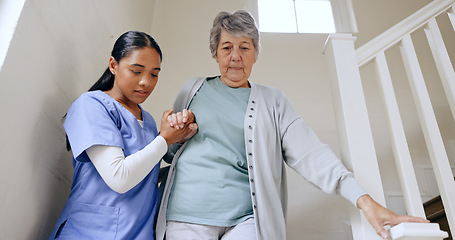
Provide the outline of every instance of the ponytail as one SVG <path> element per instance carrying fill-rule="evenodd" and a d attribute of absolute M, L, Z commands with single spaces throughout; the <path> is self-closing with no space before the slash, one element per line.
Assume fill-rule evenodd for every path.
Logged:
<path fill-rule="evenodd" d="M 95 91 L 97 90 L 106 91 L 111 90 L 114 84 L 114 76 L 111 72 L 109 68 L 107 68 L 97 82 L 96 82 L 92 85 L 88 91 Z"/>

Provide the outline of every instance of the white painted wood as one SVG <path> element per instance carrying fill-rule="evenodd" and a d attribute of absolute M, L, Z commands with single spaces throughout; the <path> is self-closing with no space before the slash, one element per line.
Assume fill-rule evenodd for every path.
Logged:
<path fill-rule="evenodd" d="M 373 60 L 377 53 L 384 51 L 400 42 L 400 41 L 405 35 L 414 31 L 422 27 L 430 19 L 441 14 L 451 7 L 451 5 L 455 3 L 455 0 L 435 0 L 415 13 L 405 19 L 380 35 L 362 46 L 356 50 L 357 57 L 358 61 L 360 67 L 362 67 L 372 60 Z"/>
<path fill-rule="evenodd" d="M 339 137 L 341 148 L 341 156 L 342 160 L 354 173 L 356 179 L 375 200 L 385 206 L 385 199 L 371 131 L 359 70 L 357 65 L 354 44 L 355 38 L 350 34 L 330 34 L 325 47 L 325 51 L 328 59 L 329 77 L 331 80 L 335 114 L 337 120 Z M 381 239 L 370 225 L 364 215 L 358 210 L 351 210 L 351 219 L 353 234 L 355 240 L 368 240 Z"/>
<path fill-rule="evenodd" d="M 455 31 L 455 11 L 454 13 L 455 4 L 453 4 L 449 9 L 447 13 L 448 13 L 448 16 L 452 25 L 452 26 L 454 29 Z"/>
<path fill-rule="evenodd" d="M 355 18 L 354 9 L 352 4 L 352 0 L 330 0 L 331 3 L 334 20 L 336 31 L 338 33 L 356 33 L 359 31 L 358 30 Z"/>
<path fill-rule="evenodd" d="M 392 228 L 389 232 L 390 232 L 391 239 L 396 240 L 441 240 L 449 236 L 448 235 L 447 232 L 441 231 L 437 223 L 402 223 Z"/>
<path fill-rule="evenodd" d="M 399 111 L 398 106 L 393 87 L 392 82 L 384 52 L 379 52 L 375 59 L 375 63 L 378 80 L 386 111 L 393 151 L 400 181 L 406 208 L 408 215 L 416 216 L 426 218 L 415 173 L 406 138 Z"/>
<path fill-rule="evenodd" d="M 424 30 L 428 40 L 430 48 L 436 64 L 447 99 L 454 118 L 455 120 L 455 73 L 449 56 L 436 20 L 433 17 L 424 28 Z"/>
<path fill-rule="evenodd" d="M 400 44 L 400 48 L 406 71 L 410 84 L 413 96 L 416 103 L 417 111 L 424 135 L 431 161 L 435 171 L 435 175 L 448 220 L 450 229 L 455 229 L 455 184 L 444 145 L 440 134 L 438 126 L 424 80 L 413 44 L 410 36 L 408 33 L 403 39 Z"/>

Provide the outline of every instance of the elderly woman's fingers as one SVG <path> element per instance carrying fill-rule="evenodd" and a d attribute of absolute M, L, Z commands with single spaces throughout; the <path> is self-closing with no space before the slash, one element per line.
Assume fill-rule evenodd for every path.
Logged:
<path fill-rule="evenodd" d="M 178 124 L 177 115 L 176 113 L 172 113 L 174 114 L 170 115 L 172 124 L 170 125 L 177 129 L 181 129 L 180 128 Z"/>
<path fill-rule="evenodd" d="M 174 124 L 172 121 L 172 115 L 167 115 L 166 119 L 170 126 L 172 127 Z"/>
<path fill-rule="evenodd" d="M 182 112 L 182 122 L 185 123 L 188 121 L 188 117 L 189 113 L 187 109 L 183 109 Z"/>
<path fill-rule="evenodd" d="M 368 195 L 365 195 L 358 199 L 357 205 L 363 211 L 366 217 L 372 226 L 375 230 L 382 238 L 387 239 L 388 235 L 387 231 L 384 228 L 384 226 L 394 226 L 401 223 L 406 222 L 411 222 L 428 223 L 429 221 L 425 219 L 417 217 L 403 215 L 399 215 L 395 213 L 384 207 L 375 201 Z"/>
<path fill-rule="evenodd" d="M 181 112 L 173 113 L 167 116 L 167 121 L 169 124 L 171 126 L 177 129 L 181 129 L 186 127 L 185 126 L 189 124 L 194 122 L 194 115 L 192 111 L 190 110 L 185 109 Z"/>
<path fill-rule="evenodd" d="M 184 123 L 183 119 L 184 119 L 182 112 L 178 112 L 176 115 L 177 123 L 180 128 L 183 128 L 184 127 Z"/>
<path fill-rule="evenodd" d="M 188 122 L 194 122 L 195 121 L 195 117 L 194 114 L 190 108 L 188 111 Z"/>
<path fill-rule="evenodd" d="M 371 222 L 372 227 L 375 229 L 376 233 L 384 239 L 387 239 L 389 234 L 388 235 L 387 229 L 386 231 L 382 224 L 380 224 L 377 222 L 373 223 Z"/>
<path fill-rule="evenodd" d="M 430 221 L 426 219 L 418 217 L 403 215 L 398 215 L 389 222 L 391 223 L 386 225 L 394 226 L 404 222 L 424 223 L 429 223 Z"/>
<path fill-rule="evenodd" d="M 390 226 L 392 227 L 401 223 L 407 222 L 424 223 L 430 223 L 427 219 L 416 217 L 404 215 L 398 215 L 390 211 L 386 214 L 382 220 L 382 222 L 376 222 L 372 223 L 373 228 L 376 230 L 377 234 L 381 236 L 384 240 L 388 238 L 388 233 L 384 228 L 384 226 Z"/>

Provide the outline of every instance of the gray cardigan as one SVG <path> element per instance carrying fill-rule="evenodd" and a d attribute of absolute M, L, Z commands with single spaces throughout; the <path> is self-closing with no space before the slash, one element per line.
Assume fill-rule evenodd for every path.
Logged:
<path fill-rule="evenodd" d="M 355 205 L 359 197 L 367 193 L 354 180 L 352 173 L 347 170 L 329 147 L 320 141 L 313 131 L 308 127 L 294 109 L 285 95 L 277 89 L 250 82 L 251 91 L 244 122 L 245 142 L 249 172 L 251 194 L 258 239 L 263 240 L 286 240 L 286 234 L 287 188 L 285 163 L 314 185 L 328 193 L 338 193 Z M 173 182 L 175 165 L 181 152 L 185 147 L 185 143 L 176 153 L 170 168 L 161 203 L 157 220 L 156 239 L 160 240 L 164 238 L 166 222 L 166 209 Z M 174 112 L 187 108 L 193 97 L 202 84 L 205 78 L 194 78 L 189 80 L 184 84 L 177 97 L 174 106 Z"/>

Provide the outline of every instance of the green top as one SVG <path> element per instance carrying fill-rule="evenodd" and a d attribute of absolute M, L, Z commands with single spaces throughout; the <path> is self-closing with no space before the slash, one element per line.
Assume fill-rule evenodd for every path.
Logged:
<path fill-rule="evenodd" d="M 188 142 L 187 146 L 176 163 L 175 179 L 167 210 L 167 220 L 217 226 L 233 226 L 253 216 L 252 202 L 250 190 L 244 138 L 244 119 L 251 88 L 232 88 L 226 85 L 218 78 L 206 80 L 194 97 L 189 107 L 194 112 L 199 129 L 197 134 Z"/>

